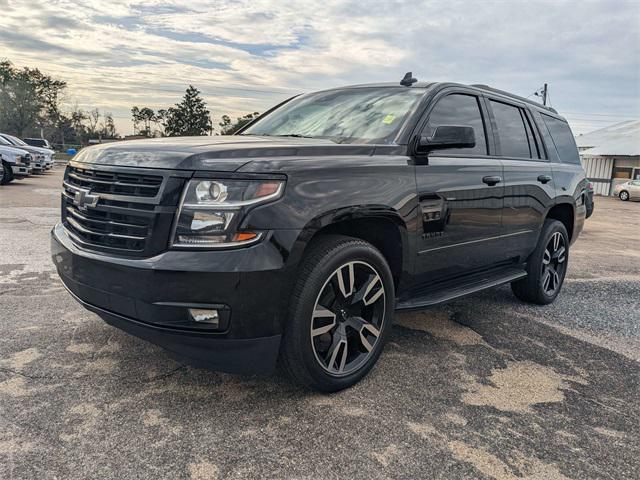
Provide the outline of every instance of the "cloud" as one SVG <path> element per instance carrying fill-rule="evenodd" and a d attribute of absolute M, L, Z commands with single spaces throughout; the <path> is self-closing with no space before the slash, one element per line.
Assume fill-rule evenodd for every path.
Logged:
<path fill-rule="evenodd" d="M 526 96 L 549 82 L 552 103 L 569 118 L 578 133 L 627 117 L 640 117 L 640 3 L 609 1 L 521 2 L 407 1 L 304 0 L 288 2 L 261 0 L 192 0 L 186 4 L 177 0 L 109 1 L 88 0 L 47 2 L 0 0 L 3 19 L 0 35 L 0 54 L 17 64 L 40 68 L 69 82 L 69 103 L 114 112 L 120 132 L 130 132 L 129 110 L 132 105 L 166 106 L 177 102 L 188 83 L 201 89 L 215 116 L 261 111 L 295 93 L 345 84 L 398 80 L 408 69 L 421 79 L 485 83 Z"/>
<path fill-rule="evenodd" d="M 70 46 L 61 45 L 37 38 L 27 33 L 0 28 L 0 36 L 4 41 L 11 42 L 12 48 L 39 52 L 43 55 L 51 54 L 54 55 L 68 55 L 83 56 L 95 54 L 100 52 L 92 51 L 87 49 L 77 48 Z"/>

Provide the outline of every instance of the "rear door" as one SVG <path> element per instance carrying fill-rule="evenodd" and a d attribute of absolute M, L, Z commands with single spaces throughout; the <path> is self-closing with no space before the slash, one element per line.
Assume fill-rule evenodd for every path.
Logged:
<path fill-rule="evenodd" d="M 503 202 L 502 163 L 490 156 L 492 144 L 486 119 L 486 112 L 480 98 L 474 94 L 464 90 L 451 90 L 442 91 L 431 104 L 423 120 L 421 135 L 431 136 L 439 125 L 471 126 L 475 129 L 476 147 L 432 151 L 426 160 L 422 159 L 416 162 L 416 176 L 421 217 L 416 272 L 419 283 L 424 284 L 435 282 L 457 275 L 489 266 L 504 257 L 497 247 L 497 240 L 501 233 L 501 221 Z"/>
<path fill-rule="evenodd" d="M 569 197 L 572 201 L 577 200 L 576 193 L 579 197 L 586 186 L 585 173 L 580 160 L 579 154 L 573 134 L 568 124 L 565 120 L 541 112 L 538 116 L 541 121 L 541 127 L 546 129 L 549 140 L 547 142 L 550 153 L 556 188 L 556 194 L 559 200 L 563 197 Z"/>
<path fill-rule="evenodd" d="M 553 204 L 555 195 L 553 173 L 531 113 L 525 105 L 489 96 L 486 100 L 492 120 L 496 148 L 504 166 L 504 208 L 502 222 L 504 235 L 502 244 L 508 257 L 524 261 L 535 248 L 540 230 L 545 214 Z"/>

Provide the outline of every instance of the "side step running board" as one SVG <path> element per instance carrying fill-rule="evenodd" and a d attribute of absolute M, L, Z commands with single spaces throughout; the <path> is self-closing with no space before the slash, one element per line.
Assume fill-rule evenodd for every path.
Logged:
<path fill-rule="evenodd" d="M 497 271 L 483 273 L 470 276 L 465 279 L 459 279 L 438 285 L 434 285 L 427 291 L 419 292 L 410 299 L 400 300 L 396 301 L 396 310 L 404 310 L 419 309 L 441 303 L 489 288 L 514 281 L 527 276 L 526 270 L 519 268 L 511 267 Z"/>

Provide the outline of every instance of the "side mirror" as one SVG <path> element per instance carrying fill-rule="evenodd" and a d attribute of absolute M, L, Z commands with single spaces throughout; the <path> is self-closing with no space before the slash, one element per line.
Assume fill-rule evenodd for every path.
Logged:
<path fill-rule="evenodd" d="M 454 148 L 472 148 L 476 145 L 475 138 L 475 133 L 473 127 L 467 126 L 457 126 L 444 125 L 436 127 L 432 137 L 420 136 L 418 143 L 418 153 L 427 153 L 432 150 Z"/>

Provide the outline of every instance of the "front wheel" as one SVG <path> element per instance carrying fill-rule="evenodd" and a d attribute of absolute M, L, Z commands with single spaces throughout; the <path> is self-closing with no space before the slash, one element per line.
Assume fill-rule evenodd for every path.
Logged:
<path fill-rule="evenodd" d="M 281 366 L 295 381 L 309 388 L 326 392 L 336 391 L 352 386 L 367 374 L 379 358 L 386 338 L 391 329 L 395 295 L 392 274 L 382 254 L 369 243 L 354 238 L 339 236 L 327 236 L 317 239 L 302 261 L 297 280 L 291 299 L 280 359 Z"/>
<path fill-rule="evenodd" d="M 569 255 L 569 241 L 566 228 L 560 221 L 548 219 L 544 222 L 538 245 L 527 262 L 527 277 L 512 283 L 512 290 L 516 297 L 526 302 L 543 305 L 552 303 L 559 294 L 566 274 Z"/>
<path fill-rule="evenodd" d="M 0 161 L 0 185 L 3 185 L 7 184 L 13 180 L 13 173 L 11 165 L 4 161 Z"/>
<path fill-rule="evenodd" d="M 619 196 L 620 200 L 625 201 L 629 200 L 629 194 L 626 190 L 622 190 L 619 194 Z"/>

